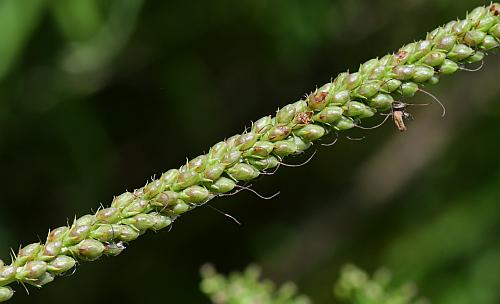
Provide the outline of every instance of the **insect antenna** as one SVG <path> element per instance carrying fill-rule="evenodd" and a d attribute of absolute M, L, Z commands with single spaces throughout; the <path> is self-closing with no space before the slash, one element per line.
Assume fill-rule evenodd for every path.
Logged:
<path fill-rule="evenodd" d="M 479 66 L 479 67 L 472 69 L 467 68 L 463 66 L 460 66 L 459 69 L 463 71 L 471 72 L 475 72 L 479 71 L 483 68 L 484 64 L 484 60 L 481 60 L 481 62 Z"/>
<path fill-rule="evenodd" d="M 361 141 L 365 139 L 365 136 L 360 137 L 358 138 L 354 138 L 347 135 L 345 136 L 348 140 L 355 141 Z"/>
<path fill-rule="evenodd" d="M 335 132 L 335 138 L 332 142 L 325 144 L 326 143 L 321 143 L 321 146 L 329 147 L 335 145 L 337 142 L 339 138 L 338 132 Z"/>
<path fill-rule="evenodd" d="M 364 130 L 371 130 L 376 129 L 380 127 L 385 124 L 390 116 L 391 115 L 386 115 L 386 116 L 382 122 L 377 125 L 370 127 L 364 127 L 360 125 L 356 125 L 356 127 Z"/>
<path fill-rule="evenodd" d="M 418 90 L 423 93 L 424 93 L 429 96 L 440 105 L 442 109 L 442 113 L 441 117 L 444 117 L 446 114 L 446 109 L 442 102 L 434 95 L 420 88 Z"/>
<path fill-rule="evenodd" d="M 317 152 L 317 150 L 315 150 L 312 154 L 307 160 L 302 163 L 298 164 L 288 164 L 281 161 L 281 158 L 279 158 L 280 162 L 279 161 L 279 165 L 282 165 L 286 167 L 300 167 L 305 165 L 311 161 L 313 159 Z"/>
<path fill-rule="evenodd" d="M 206 206 L 210 207 L 213 210 L 234 221 L 237 224 L 241 226 L 242 224 L 236 218 L 229 214 L 222 211 L 215 207 L 211 205 L 207 204 Z"/>

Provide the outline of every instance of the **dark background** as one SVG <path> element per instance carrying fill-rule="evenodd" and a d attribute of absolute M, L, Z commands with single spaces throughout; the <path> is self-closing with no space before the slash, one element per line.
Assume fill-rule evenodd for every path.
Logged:
<path fill-rule="evenodd" d="M 404 43 L 424 37 L 426 32 L 485 2 L 454 0 L 425 1 L 231 0 L 194 1 L 90 0 L 0 0 L 0 181 L 2 186 L 0 221 L 0 255 L 7 260 L 10 249 L 43 239 L 49 230 L 112 201 L 113 196 L 143 185 L 149 177 L 180 165 L 207 150 L 214 142 L 242 131 L 247 124 L 295 100 L 347 69 L 356 70 L 361 62 L 394 51 Z M 342 264 L 351 262 L 371 271 L 383 265 L 393 270 L 396 282 L 415 281 L 423 294 L 435 303 L 500 303 L 500 141 L 500 87 L 498 83 L 499 57 L 487 56 L 483 71 L 444 77 L 438 86 L 427 88 L 447 106 L 448 116 L 441 120 L 439 106 L 411 108 L 414 118 L 407 133 L 401 134 L 389 123 L 376 130 L 346 132 L 351 137 L 367 136 L 363 141 L 350 141 L 343 136 L 338 144 L 329 148 L 313 146 L 320 151 L 310 163 L 300 168 L 281 168 L 276 175 L 258 180 L 255 188 L 265 195 L 281 190 L 281 196 L 266 202 L 247 192 L 214 201 L 213 205 L 241 220 L 242 227 L 208 208 L 199 208 L 178 220 L 170 232 L 149 233 L 132 243 L 121 256 L 80 265 L 75 275 L 57 280 L 41 290 L 32 289 L 29 297 L 19 285 L 12 303 L 105 303 L 131 302 L 208 303 L 199 290 L 199 266 L 212 261 L 223 272 L 243 269 L 248 263 L 260 263 L 266 276 L 278 282 L 292 280 L 317 303 L 333 303 L 332 285 Z M 429 97 L 421 94 L 410 102 L 429 102 Z M 301 163 L 306 157 L 288 159 L 288 163 Z"/>

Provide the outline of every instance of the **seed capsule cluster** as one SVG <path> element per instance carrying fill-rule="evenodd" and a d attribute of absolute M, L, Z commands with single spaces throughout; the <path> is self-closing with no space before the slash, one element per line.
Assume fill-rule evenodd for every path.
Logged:
<path fill-rule="evenodd" d="M 219 195 L 233 191 L 239 183 L 252 180 L 269 170 L 277 167 L 283 157 L 302 153 L 316 141 L 329 133 L 354 128 L 360 120 L 391 109 L 396 97 L 411 97 L 424 85 L 437 83 L 440 75 L 452 74 L 459 70 L 461 64 L 481 61 L 487 52 L 500 46 L 500 4 L 496 3 L 489 6 L 476 8 L 463 20 L 453 21 L 429 33 L 426 39 L 408 44 L 395 53 L 367 61 L 354 73 L 342 73 L 334 80 L 318 89 L 302 100 L 282 107 L 274 117 L 266 116 L 256 121 L 242 134 L 233 136 L 214 145 L 207 154 L 196 157 L 178 169 L 169 170 L 159 178 L 132 192 L 126 192 L 114 198 L 110 207 L 102 209 L 91 215 L 86 215 L 74 220 L 73 225 L 60 227 L 50 231 L 45 244 L 35 243 L 25 246 L 12 256 L 12 264 L 6 265 L 0 260 L 0 302 L 10 299 L 14 293 L 8 284 L 16 282 L 40 287 L 54 280 L 56 276 L 71 270 L 79 260 L 93 261 L 103 255 L 114 256 L 120 254 L 127 244 L 148 230 L 156 231 L 168 226 L 180 215 L 202 204 Z"/>

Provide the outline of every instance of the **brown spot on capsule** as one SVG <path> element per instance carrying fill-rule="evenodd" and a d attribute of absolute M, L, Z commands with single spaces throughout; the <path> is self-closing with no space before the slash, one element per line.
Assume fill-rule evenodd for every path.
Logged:
<path fill-rule="evenodd" d="M 490 6 L 490 10 L 494 15 L 495 16 L 499 16 L 500 14 L 500 6 L 499 6 L 495 3 Z"/>
<path fill-rule="evenodd" d="M 311 121 L 313 115 L 312 111 L 308 111 L 310 112 L 304 112 L 298 113 L 295 119 L 298 124 L 309 124 Z"/>
<path fill-rule="evenodd" d="M 399 52 L 395 54 L 395 57 L 398 63 L 406 59 L 409 55 L 410 54 L 406 51 L 399 51 Z"/>

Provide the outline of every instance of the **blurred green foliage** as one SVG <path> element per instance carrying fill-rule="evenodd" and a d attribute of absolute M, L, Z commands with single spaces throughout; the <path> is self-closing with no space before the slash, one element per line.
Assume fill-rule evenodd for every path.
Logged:
<path fill-rule="evenodd" d="M 269 114 L 345 70 L 355 68 L 369 58 L 380 56 L 420 37 L 435 26 L 456 18 L 483 2 L 466 0 L 413 1 L 255 0 L 234 1 L 46 0 L 0 0 L 0 181 L 3 186 L 0 219 L 0 249 L 6 259 L 10 248 L 35 241 L 53 227 L 99 206 L 109 204 L 114 194 L 143 185 L 148 176 L 182 164 L 186 157 L 196 156 L 220 139 L 241 131 L 251 120 Z M 281 196 L 271 201 L 261 201 L 247 192 L 215 201 L 214 205 L 244 222 L 241 227 L 205 207 L 177 221 L 170 233 L 150 234 L 130 246 L 121 257 L 82 265 L 71 278 L 62 279 L 28 296 L 19 292 L 14 300 L 23 303 L 63 302 L 65 295 L 73 294 L 73 303 L 134 301 L 155 302 L 166 296 L 172 303 L 202 303 L 207 301 L 198 292 L 198 266 L 210 260 L 224 270 L 241 269 L 252 260 L 262 265 L 264 275 L 278 282 L 294 280 L 315 303 L 334 303 L 331 287 L 332 277 L 348 261 L 373 271 L 383 264 L 393 270 L 394 285 L 413 280 L 433 303 L 499 303 L 500 241 L 500 171 L 498 135 L 500 131 L 500 88 L 498 84 L 498 56 L 487 56 L 484 69 L 477 73 L 462 73 L 430 88 L 448 107 L 449 116 L 440 121 L 437 107 L 411 108 L 415 118 L 407 134 L 397 134 L 389 124 L 372 132 L 351 132 L 350 137 L 367 136 L 364 141 L 341 140 L 335 147 L 323 148 L 307 166 L 284 170 L 257 183 L 259 192 L 272 193 L 281 188 Z M 427 102 L 424 95 L 411 102 Z"/>

